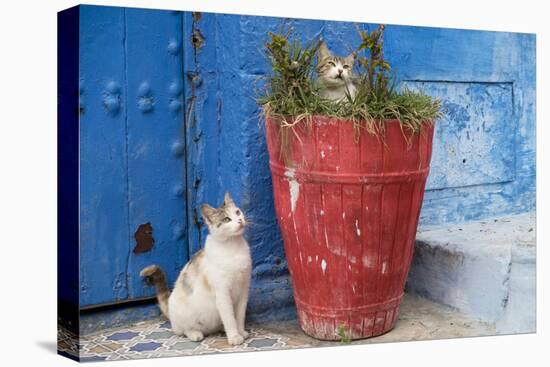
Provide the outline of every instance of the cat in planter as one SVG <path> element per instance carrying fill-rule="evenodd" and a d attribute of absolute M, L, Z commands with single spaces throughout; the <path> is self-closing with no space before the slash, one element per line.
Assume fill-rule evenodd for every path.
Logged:
<path fill-rule="evenodd" d="M 328 99 L 337 102 L 344 100 L 348 95 L 353 99 L 357 92 L 357 88 L 355 82 L 356 77 L 353 73 L 353 67 L 355 60 L 355 54 L 352 53 L 345 57 L 336 56 L 330 52 L 325 42 L 321 42 L 317 55 L 318 59 L 316 71 L 317 71 L 317 82 L 320 87 L 320 94 L 322 98 Z"/>

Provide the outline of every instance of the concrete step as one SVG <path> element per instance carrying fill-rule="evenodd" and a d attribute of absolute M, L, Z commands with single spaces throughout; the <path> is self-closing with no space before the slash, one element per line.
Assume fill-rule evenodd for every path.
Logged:
<path fill-rule="evenodd" d="M 536 327 L 535 234 L 535 213 L 528 213 L 519 215 L 487 219 L 479 221 L 446 225 L 421 227 L 417 234 L 417 240 L 413 262 L 407 283 L 407 291 L 452 307 L 466 314 L 495 325 L 497 334 L 534 332 Z"/>

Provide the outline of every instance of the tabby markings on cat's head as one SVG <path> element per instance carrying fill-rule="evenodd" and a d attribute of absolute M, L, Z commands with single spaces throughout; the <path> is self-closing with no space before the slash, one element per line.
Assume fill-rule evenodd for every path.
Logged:
<path fill-rule="evenodd" d="M 345 57 L 335 56 L 329 50 L 324 41 L 320 45 L 318 52 L 318 57 L 317 72 L 319 81 L 325 88 L 336 88 L 344 86 L 352 80 L 353 72 L 353 66 L 355 59 L 354 52 Z"/>
<path fill-rule="evenodd" d="M 215 208 L 206 203 L 201 206 L 201 211 L 202 215 L 211 235 L 222 237 L 230 237 L 242 235 L 247 223 L 243 213 L 235 204 L 229 192 L 228 191 L 225 195 L 223 204 L 219 207 Z"/>

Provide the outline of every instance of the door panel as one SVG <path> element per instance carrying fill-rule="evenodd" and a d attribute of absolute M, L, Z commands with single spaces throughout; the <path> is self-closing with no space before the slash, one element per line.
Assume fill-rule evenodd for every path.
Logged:
<path fill-rule="evenodd" d="M 162 266 L 171 284 L 188 258 L 185 193 L 185 140 L 183 104 L 182 35 L 182 13 L 178 12 L 104 7 L 81 6 L 80 48 L 81 108 L 80 135 L 80 265 L 80 306 L 91 306 L 154 295 L 153 288 L 145 286 L 138 273 L 145 266 L 153 263 Z"/>
<path fill-rule="evenodd" d="M 140 9 L 126 9 L 126 45 L 128 104 L 128 172 L 129 194 L 129 228 L 132 239 L 132 252 L 129 257 L 128 273 L 129 281 L 129 296 L 133 298 L 154 294 L 152 287 L 145 287 L 138 274 L 143 267 L 153 263 L 163 267 L 169 282 L 173 283 L 187 258 L 184 176 L 185 139 L 184 134 L 182 66 L 182 12 L 155 11 Z M 136 253 L 137 245 L 135 235 L 140 226 L 148 223 L 151 225 L 154 242 L 150 251 Z"/>
<path fill-rule="evenodd" d="M 127 262 L 127 255 L 130 248 L 128 228 L 128 214 L 126 160 L 126 107 L 124 103 L 124 50 L 121 46 L 124 38 L 124 9 L 105 7 L 92 7 L 82 6 L 80 13 L 80 159 L 80 306 L 123 300 L 128 297 L 126 276 Z"/>

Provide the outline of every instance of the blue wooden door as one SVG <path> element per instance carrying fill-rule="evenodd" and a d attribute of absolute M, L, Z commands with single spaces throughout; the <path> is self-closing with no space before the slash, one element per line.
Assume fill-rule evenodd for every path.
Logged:
<path fill-rule="evenodd" d="M 88 306 L 110 303 L 152 295 L 152 289 L 143 286 L 138 272 L 146 265 L 156 263 L 166 271 L 169 281 L 173 282 L 188 258 L 186 194 L 185 127 L 183 101 L 182 12 L 104 7 L 81 6 L 80 11 L 80 269 L 80 306 Z"/>

